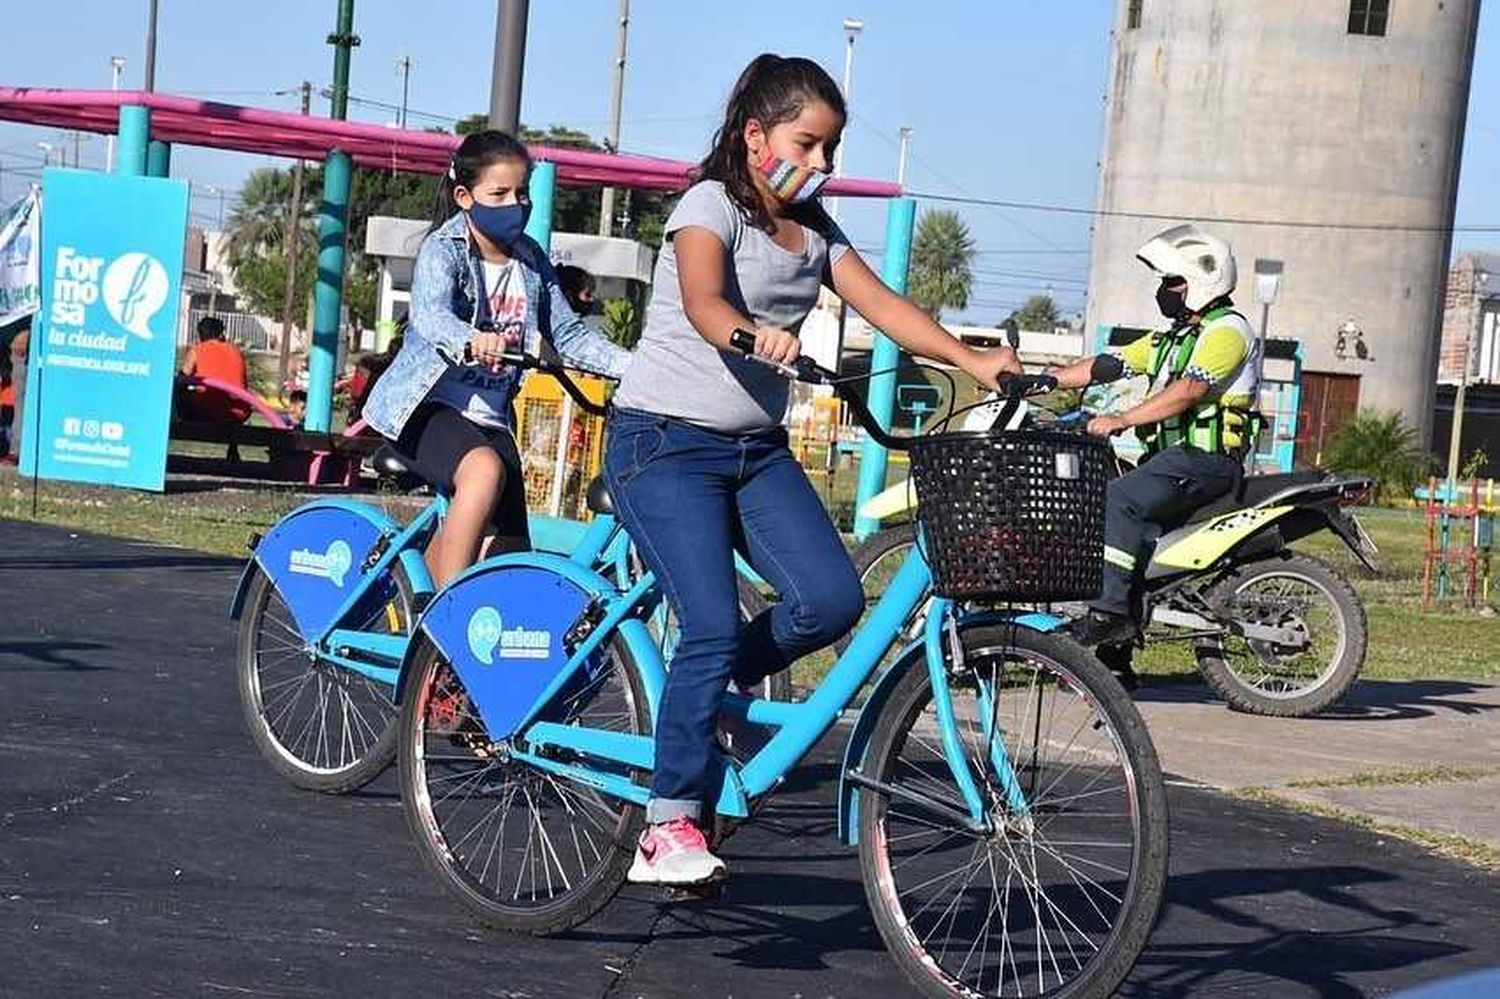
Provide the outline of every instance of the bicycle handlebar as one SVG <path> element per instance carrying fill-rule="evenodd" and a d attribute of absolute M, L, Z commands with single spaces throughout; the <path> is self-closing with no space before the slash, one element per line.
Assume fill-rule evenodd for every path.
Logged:
<path fill-rule="evenodd" d="M 751 360 L 772 368 L 787 378 L 808 383 L 830 385 L 838 397 L 848 405 L 856 420 L 871 437 L 888 449 L 909 450 L 915 442 L 915 438 L 895 436 L 886 431 L 869 411 L 863 399 L 832 371 L 820 365 L 810 357 L 800 356 L 789 366 L 755 355 L 755 336 L 747 330 L 735 329 L 730 336 L 730 345 Z M 1006 405 L 994 426 L 1003 427 L 1025 396 L 1050 392 L 1056 388 L 1056 379 L 1049 375 L 1011 375 L 999 383 L 1007 398 Z"/>
<path fill-rule="evenodd" d="M 582 410 L 592 415 L 602 417 L 607 414 L 607 407 L 590 399 L 577 384 L 567 368 L 528 354 L 507 352 L 501 355 L 501 363 L 523 369 L 538 371 L 553 378 Z M 474 364 L 472 350 L 469 344 L 464 345 L 463 361 L 459 361 L 440 349 L 438 354 L 451 364 L 464 365 Z"/>

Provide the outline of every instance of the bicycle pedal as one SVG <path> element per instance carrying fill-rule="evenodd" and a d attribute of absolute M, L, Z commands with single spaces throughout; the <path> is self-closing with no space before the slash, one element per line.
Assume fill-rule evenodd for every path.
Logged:
<path fill-rule="evenodd" d="M 668 904 L 691 902 L 722 901 L 727 895 L 727 879 L 684 885 L 662 885 L 662 901 Z"/>

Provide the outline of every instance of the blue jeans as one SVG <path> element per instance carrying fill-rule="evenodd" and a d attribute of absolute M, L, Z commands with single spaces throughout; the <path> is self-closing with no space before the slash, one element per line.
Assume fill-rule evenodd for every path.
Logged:
<path fill-rule="evenodd" d="M 721 772 L 715 722 L 730 678 L 744 689 L 848 632 L 863 611 L 864 595 L 846 550 L 806 475 L 787 448 L 787 433 L 780 427 L 743 435 L 720 434 L 651 413 L 616 409 L 609 420 L 603 472 L 618 516 L 630 533 L 646 566 L 655 574 L 679 624 L 679 641 L 669 671 L 655 729 L 655 766 L 647 818 L 656 823 L 683 816 L 697 819 Z M 738 548 L 782 597 L 772 609 L 742 627 L 734 560 Z"/>

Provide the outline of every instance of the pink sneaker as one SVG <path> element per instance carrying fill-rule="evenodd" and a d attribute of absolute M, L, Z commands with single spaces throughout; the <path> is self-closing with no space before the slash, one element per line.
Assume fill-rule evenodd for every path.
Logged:
<path fill-rule="evenodd" d="M 629 881 L 637 883 L 685 885 L 718 880 L 726 876 L 726 867 L 722 860 L 709 851 L 706 840 L 698 826 L 687 817 L 678 817 L 663 823 L 650 825 L 641 836 L 628 877 Z"/>

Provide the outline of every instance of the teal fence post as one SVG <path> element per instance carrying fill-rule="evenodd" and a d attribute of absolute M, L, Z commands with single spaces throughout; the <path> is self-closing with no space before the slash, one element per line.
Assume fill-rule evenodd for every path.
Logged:
<path fill-rule="evenodd" d="M 546 251 L 550 252 L 550 241 L 552 231 L 556 184 L 556 165 L 549 162 L 536 162 L 528 185 L 533 208 L 525 231 Z"/>
<path fill-rule="evenodd" d="M 313 333 L 309 354 L 309 376 L 305 426 L 307 430 L 327 432 L 331 427 L 333 394 L 340 333 L 341 295 L 344 276 L 347 214 L 351 185 L 352 164 L 348 153 L 335 149 L 329 153 L 325 166 L 323 198 L 319 218 L 319 240 Z"/>
<path fill-rule="evenodd" d="M 115 171 L 120 174 L 137 176 L 146 175 L 150 125 L 150 108 L 138 105 L 122 105 L 119 110 L 117 153 Z"/>
<path fill-rule="evenodd" d="M 147 176 L 164 178 L 170 176 L 171 144 L 165 141 L 152 139 L 148 143 L 146 172 Z"/>
<path fill-rule="evenodd" d="M 909 261 L 916 211 L 916 202 L 908 196 L 892 199 L 888 207 L 885 251 L 881 279 L 900 295 L 906 292 Z M 892 425 L 898 377 L 895 370 L 900 358 L 899 346 L 877 330 L 874 335 L 870 371 L 879 373 L 870 378 L 868 390 L 868 409 L 884 430 Z M 867 435 L 862 447 L 855 507 L 856 511 L 885 488 L 887 450 Z M 879 529 L 879 520 L 872 518 L 855 516 L 855 537 L 862 540 Z"/>

